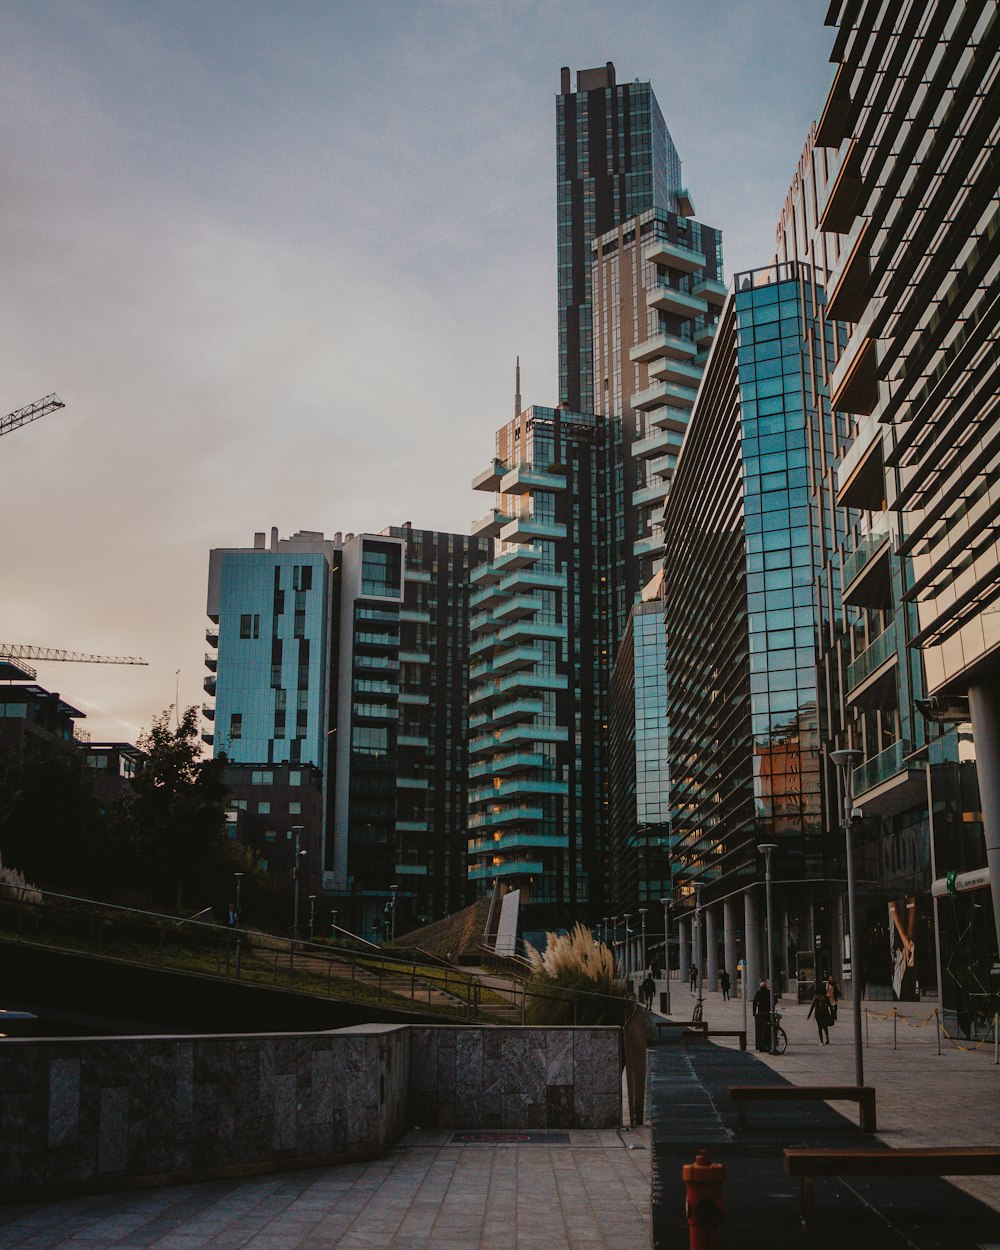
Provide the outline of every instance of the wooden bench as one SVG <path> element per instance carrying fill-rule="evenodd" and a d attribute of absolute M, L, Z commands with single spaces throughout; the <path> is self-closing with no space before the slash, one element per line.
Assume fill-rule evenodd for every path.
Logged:
<path fill-rule="evenodd" d="M 903 1176 L 909 1177 L 940 1176 L 1000 1175 L 1000 1147 L 963 1147 L 921 1148 L 858 1150 L 787 1148 L 783 1150 L 785 1172 L 801 1178 L 801 1218 L 803 1230 L 808 1227 L 815 1210 L 814 1178 L 819 1175 Z"/>
<path fill-rule="evenodd" d="M 730 1087 L 731 1098 L 738 1103 L 740 1129 L 746 1129 L 747 1103 L 753 1101 L 853 1101 L 858 1103 L 860 1108 L 860 1128 L 867 1133 L 876 1133 L 876 1111 L 875 1088 L 871 1086 L 738 1086 Z"/>
<path fill-rule="evenodd" d="M 732 1030 L 700 1029 L 688 1028 L 682 1034 L 682 1043 L 685 1054 L 688 1050 L 690 1041 L 695 1038 L 708 1039 L 716 1037 L 735 1037 L 739 1039 L 739 1049 L 744 1052 L 747 1047 L 747 1035 L 745 1030 Z"/>

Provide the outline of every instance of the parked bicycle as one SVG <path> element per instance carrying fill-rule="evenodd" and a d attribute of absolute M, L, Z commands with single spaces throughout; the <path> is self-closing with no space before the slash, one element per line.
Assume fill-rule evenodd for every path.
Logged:
<path fill-rule="evenodd" d="M 772 1040 L 771 1053 L 776 1054 L 783 1054 L 787 1047 L 787 1036 L 783 1028 L 780 1027 L 781 1013 L 776 1010 L 771 1013 L 770 1020 L 772 1035 Z"/>

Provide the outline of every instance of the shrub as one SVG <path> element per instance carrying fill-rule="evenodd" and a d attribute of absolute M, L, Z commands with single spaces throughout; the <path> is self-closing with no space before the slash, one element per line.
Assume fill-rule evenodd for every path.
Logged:
<path fill-rule="evenodd" d="M 578 922 L 569 934 L 548 933 L 546 948 L 543 954 L 528 945 L 527 952 L 532 972 L 526 986 L 527 999 L 525 1017 L 529 1024 L 623 1024 L 634 1007 L 627 982 L 616 975 L 611 952 L 605 945 L 595 942 L 590 931 Z"/>

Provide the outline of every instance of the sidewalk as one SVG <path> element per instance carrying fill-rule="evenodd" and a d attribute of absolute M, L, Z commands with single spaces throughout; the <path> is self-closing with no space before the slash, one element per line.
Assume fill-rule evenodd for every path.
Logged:
<path fill-rule="evenodd" d="M 651 1240 L 649 1131 L 568 1131 L 568 1144 L 510 1145 L 454 1145 L 451 1132 L 412 1132 L 385 1158 L 376 1162 L 0 1208 L 0 1250 L 245 1250 L 506 1250 L 645 1250 Z"/>

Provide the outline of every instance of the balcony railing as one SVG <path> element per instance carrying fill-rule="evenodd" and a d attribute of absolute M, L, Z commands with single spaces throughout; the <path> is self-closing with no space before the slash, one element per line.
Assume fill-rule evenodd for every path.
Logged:
<path fill-rule="evenodd" d="M 885 630 L 847 667 L 847 688 L 853 689 L 860 685 L 885 662 L 897 653 L 897 636 L 896 623 L 894 622 Z"/>
<path fill-rule="evenodd" d="M 870 533 L 860 541 L 854 551 L 844 561 L 842 575 L 842 587 L 846 588 L 855 580 L 864 568 L 882 549 L 887 544 L 889 537 L 888 532 L 884 530 Z"/>
<path fill-rule="evenodd" d="M 878 786 L 901 773 L 905 770 L 904 760 L 913 750 L 912 744 L 904 740 L 900 740 L 870 759 L 852 772 L 853 794 L 859 795 Z"/>

